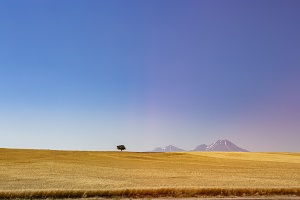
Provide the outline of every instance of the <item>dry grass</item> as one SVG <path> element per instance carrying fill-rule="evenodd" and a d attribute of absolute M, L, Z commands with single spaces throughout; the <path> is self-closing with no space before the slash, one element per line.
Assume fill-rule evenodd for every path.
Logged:
<path fill-rule="evenodd" d="M 68 151 L 0 149 L 0 198 L 10 198 L 37 197 L 41 198 L 50 197 L 64 198 L 62 197 L 121 196 L 127 197 L 148 196 L 154 197 L 163 196 L 185 197 L 202 196 L 217 196 L 281 195 L 295 195 L 300 196 L 300 153 L 222 153 L 214 152 L 196 153 L 192 152 L 178 153 L 144 153 L 122 152 L 90 152 Z"/>
<path fill-rule="evenodd" d="M 271 189 L 255 188 L 154 188 L 150 189 L 130 189 L 108 190 L 49 190 L 33 191 L 29 190 L 25 191 L 0 191 L 0 199 L 25 198 L 31 199 L 34 198 L 44 199 L 49 198 L 82 198 L 101 197 L 112 198 L 110 197 L 135 198 L 145 198 L 174 197 L 178 198 L 189 197 L 230 197 L 245 196 L 243 197 L 252 196 L 277 196 L 281 195 L 288 196 L 299 196 L 300 192 L 300 188 L 275 188 Z"/>

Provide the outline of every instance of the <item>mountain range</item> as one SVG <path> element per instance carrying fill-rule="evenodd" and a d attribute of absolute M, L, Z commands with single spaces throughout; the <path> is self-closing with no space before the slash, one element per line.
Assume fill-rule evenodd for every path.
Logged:
<path fill-rule="evenodd" d="M 248 151 L 237 146 L 228 140 L 224 139 L 226 140 L 219 140 L 216 142 L 209 145 L 203 144 L 199 145 L 194 149 L 190 151 L 204 151 L 209 152 L 213 151 L 226 152 L 248 152 Z M 160 147 L 155 148 L 152 152 L 179 152 L 186 151 L 182 149 L 175 146 L 169 145 L 170 146 L 162 147 L 164 148 Z"/>
<path fill-rule="evenodd" d="M 179 148 L 171 145 L 165 147 L 164 148 L 160 147 L 155 148 L 153 151 L 154 152 L 181 152 L 186 150 L 184 150 Z"/>

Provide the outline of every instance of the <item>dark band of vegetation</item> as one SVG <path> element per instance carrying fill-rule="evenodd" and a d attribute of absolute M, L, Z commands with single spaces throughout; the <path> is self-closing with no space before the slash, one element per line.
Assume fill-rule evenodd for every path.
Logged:
<path fill-rule="evenodd" d="M 199 197 L 222 196 L 226 197 L 235 196 L 239 197 L 244 196 L 268 196 L 283 195 L 300 196 L 300 188 L 267 188 L 269 189 L 261 188 L 161 188 L 157 189 L 133 189 L 111 190 L 87 190 L 89 191 L 81 190 L 53 190 L 35 191 L 31 190 L 23 191 L 0 191 L 0 199 L 25 198 L 77 198 L 100 197 L 138 197 L 140 198 L 145 197 L 149 197 L 153 198 L 158 197 Z"/>

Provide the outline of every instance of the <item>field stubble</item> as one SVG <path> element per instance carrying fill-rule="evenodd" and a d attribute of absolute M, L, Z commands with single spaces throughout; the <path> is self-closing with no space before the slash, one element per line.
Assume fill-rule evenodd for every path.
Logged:
<path fill-rule="evenodd" d="M 300 196 L 300 153 L 229 153 L 213 152 L 155 153 L 115 152 L 62 151 L 40 150 L 0 149 L 0 197 L 35 197 L 57 197 L 124 196 L 128 197 L 133 196 L 177 196 L 181 197 L 192 196 L 214 196 L 221 195 L 225 196 L 274 195 L 295 195 Z"/>

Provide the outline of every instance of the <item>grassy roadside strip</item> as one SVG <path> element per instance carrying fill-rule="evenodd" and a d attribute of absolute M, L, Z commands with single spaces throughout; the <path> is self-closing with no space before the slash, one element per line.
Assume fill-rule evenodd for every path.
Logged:
<path fill-rule="evenodd" d="M 78 198 L 101 197 L 112 197 L 143 198 L 148 197 L 152 198 L 163 197 L 175 197 L 179 198 L 186 197 L 214 197 L 218 196 L 223 197 L 236 197 L 259 196 L 300 196 L 300 187 L 298 188 L 165 188 L 137 189 L 129 189 L 107 190 L 40 190 L 42 191 L 28 190 L 21 191 L 17 190 L 5 191 L 0 191 L 0 198 L 5 199 L 28 198 L 28 199 L 37 198 L 41 199 L 45 198 Z"/>

